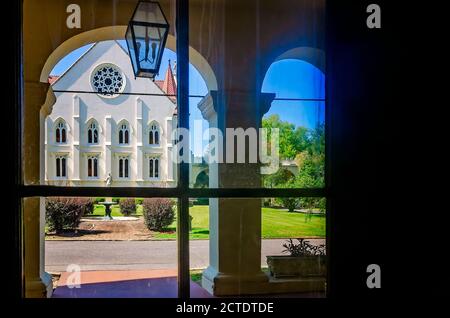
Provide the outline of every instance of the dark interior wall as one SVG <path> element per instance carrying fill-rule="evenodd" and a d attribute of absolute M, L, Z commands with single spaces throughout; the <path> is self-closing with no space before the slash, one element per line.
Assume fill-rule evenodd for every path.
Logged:
<path fill-rule="evenodd" d="M 385 1 L 376 1 L 382 7 L 382 29 L 368 29 L 366 25 L 366 7 L 372 1 L 327 1 L 327 87 L 329 131 L 329 178 L 332 194 L 330 220 L 330 253 L 331 257 L 330 294 L 337 297 L 353 297 L 375 296 L 394 291 L 397 286 L 401 291 L 404 271 L 401 262 L 396 263 L 403 253 L 401 248 L 404 239 L 398 217 L 403 214 L 402 208 L 404 199 L 396 189 L 402 185 L 398 170 L 402 164 L 398 153 L 401 143 L 399 128 L 405 104 L 399 100 L 401 71 L 399 65 L 401 44 L 394 28 L 395 9 Z M 382 290 L 368 289 L 366 285 L 366 267 L 374 263 L 381 266 Z"/>

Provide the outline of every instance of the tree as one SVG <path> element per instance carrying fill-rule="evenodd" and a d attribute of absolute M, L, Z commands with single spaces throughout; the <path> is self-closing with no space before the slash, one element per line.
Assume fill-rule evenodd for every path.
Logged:
<path fill-rule="evenodd" d="M 278 115 L 271 115 L 263 120 L 263 128 L 278 128 L 280 137 L 279 142 L 280 159 L 295 159 L 298 169 L 298 173 L 296 176 L 284 169 L 279 169 L 275 174 L 264 176 L 264 187 L 290 188 L 320 188 L 324 186 L 325 150 L 325 141 L 324 126 L 322 123 L 313 129 L 308 129 L 304 127 L 297 127 L 293 124 L 286 121 L 281 121 Z M 325 210 L 325 201 L 321 198 L 280 198 L 275 201 L 287 208 L 292 212 L 298 206 L 309 210 L 318 209 Z M 270 129 L 268 139 L 270 142 Z"/>
<path fill-rule="evenodd" d="M 279 150 L 281 159 L 294 159 L 297 154 L 298 153 L 305 150 L 308 146 L 308 130 L 304 127 L 297 127 L 293 124 L 285 121 L 280 120 L 279 115 L 275 114 L 263 119 L 262 124 L 263 128 L 279 128 Z M 269 129 L 268 136 L 268 141 L 270 142 L 271 133 Z"/>
<path fill-rule="evenodd" d="M 310 132 L 310 141 L 309 146 L 306 151 L 302 152 L 297 155 L 296 160 L 299 170 L 298 174 L 295 181 L 295 186 L 299 188 L 320 188 L 324 187 L 325 154 L 325 145 L 324 126 L 320 125 Z M 317 208 L 323 211 L 325 208 L 325 200 L 322 198 L 300 198 L 300 207 L 310 210 Z"/>

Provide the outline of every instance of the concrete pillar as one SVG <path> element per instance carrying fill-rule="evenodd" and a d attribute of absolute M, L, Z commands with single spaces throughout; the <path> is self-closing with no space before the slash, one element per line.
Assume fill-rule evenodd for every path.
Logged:
<path fill-rule="evenodd" d="M 267 286 L 268 278 L 261 270 L 261 199 L 238 199 L 210 198 L 210 266 L 203 272 L 202 286 L 215 295 L 226 295 L 255 294 L 260 292 L 261 285 Z M 203 115 L 209 122 L 210 127 L 219 128 L 223 133 L 225 147 L 226 137 L 225 128 L 234 128 L 241 127 L 245 129 L 253 127 L 257 129 L 260 127 L 263 114 L 268 110 L 274 94 L 258 94 L 228 91 L 220 95 L 214 91 L 198 105 Z M 209 165 L 210 187 L 231 188 L 260 187 L 261 179 L 258 163 L 215 163 Z M 226 158 L 225 148 L 220 157 Z"/>
<path fill-rule="evenodd" d="M 24 110 L 24 127 L 28 127 L 24 131 L 22 136 L 23 148 L 24 153 L 39 154 L 39 160 L 23 160 L 24 178 L 24 184 L 44 184 L 45 180 L 45 160 L 42 159 L 45 154 L 45 120 L 50 111 L 55 99 L 53 93 L 48 88 L 48 84 L 38 84 L 29 82 L 25 82 L 24 89 L 24 102 L 26 106 Z M 24 198 L 23 205 L 24 257 L 25 297 L 43 297 L 50 296 L 52 291 L 52 283 L 51 276 L 45 272 L 45 261 L 44 237 L 45 215 L 44 198 Z"/>

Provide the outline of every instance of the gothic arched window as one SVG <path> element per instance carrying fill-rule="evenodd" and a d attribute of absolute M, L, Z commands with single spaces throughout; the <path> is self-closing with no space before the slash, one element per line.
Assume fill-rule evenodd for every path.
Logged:
<path fill-rule="evenodd" d="M 88 177 L 98 177 L 98 157 L 96 156 L 89 156 L 88 159 L 88 169 L 87 173 Z"/>
<path fill-rule="evenodd" d="M 87 133 L 88 137 L 88 144 L 98 144 L 99 139 L 98 136 L 98 126 L 96 122 L 94 121 L 93 121 L 89 124 Z"/>
<path fill-rule="evenodd" d="M 152 178 L 159 178 L 159 159 L 157 158 L 150 158 L 149 161 L 149 177 Z"/>
<path fill-rule="evenodd" d="M 67 177 L 66 160 L 67 162 L 66 156 L 57 156 L 56 159 L 56 177 L 63 178 Z"/>
<path fill-rule="evenodd" d="M 123 122 L 120 126 L 119 133 L 119 144 L 129 144 L 129 131 L 128 124 L 124 123 Z"/>
<path fill-rule="evenodd" d="M 66 143 L 67 141 L 67 130 L 66 125 L 64 121 L 60 120 L 57 124 L 56 126 L 55 133 L 55 139 L 56 143 Z"/>
<path fill-rule="evenodd" d="M 149 128 L 149 144 L 152 145 L 159 145 L 160 141 L 160 133 L 158 125 L 156 123 L 152 123 Z"/>
<path fill-rule="evenodd" d="M 127 157 L 119 157 L 119 178 L 128 178 L 129 176 L 129 158 Z"/>

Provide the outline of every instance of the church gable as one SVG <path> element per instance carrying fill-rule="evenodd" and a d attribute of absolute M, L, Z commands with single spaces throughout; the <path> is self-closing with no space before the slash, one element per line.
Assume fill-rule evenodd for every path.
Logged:
<path fill-rule="evenodd" d="M 84 54 L 58 78 L 50 76 L 49 81 L 52 85 L 54 90 L 91 91 L 98 91 L 98 89 L 112 89 L 112 91 L 127 93 L 144 93 L 159 94 L 164 93 L 161 87 L 149 79 L 145 78 L 135 78 L 129 57 L 125 49 L 116 41 L 103 41 L 95 44 Z M 108 75 L 108 71 L 121 74 L 111 77 L 102 75 Z"/>

